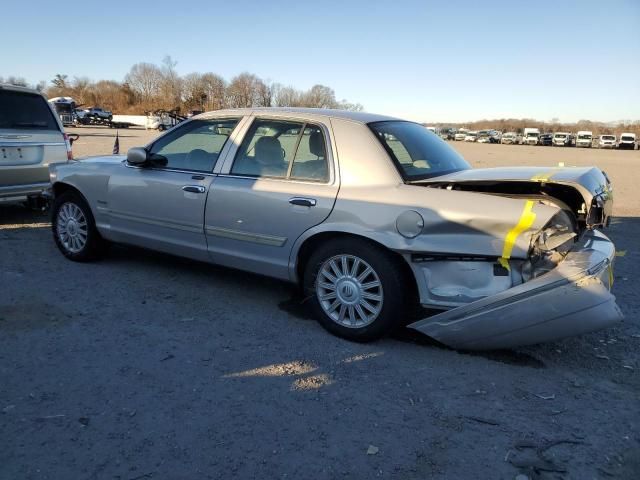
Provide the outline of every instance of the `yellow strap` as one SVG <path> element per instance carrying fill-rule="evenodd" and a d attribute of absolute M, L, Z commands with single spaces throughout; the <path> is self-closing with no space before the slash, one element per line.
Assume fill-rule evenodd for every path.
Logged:
<path fill-rule="evenodd" d="M 522 213 L 518 222 L 506 235 L 502 255 L 498 262 L 509 271 L 510 269 L 508 261 L 510 257 L 515 243 L 519 235 L 530 228 L 533 224 L 536 218 L 536 214 L 532 210 L 535 202 L 531 200 L 527 200 Z"/>
<path fill-rule="evenodd" d="M 544 173 L 538 174 L 532 177 L 531 180 L 536 181 L 545 182 L 552 178 L 557 172 L 557 170 L 553 170 Z"/>

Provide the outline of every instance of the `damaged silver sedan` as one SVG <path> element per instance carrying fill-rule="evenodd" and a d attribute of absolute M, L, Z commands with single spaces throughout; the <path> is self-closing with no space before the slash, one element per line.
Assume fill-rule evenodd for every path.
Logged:
<path fill-rule="evenodd" d="M 201 114 L 169 131 L 145 147 L 131 149 L 126 156 L 97 157 L 51 166 L 53 237 L 61 252 L 73 261 L 89 261 L 101 255 L 107 242 L 130 244 L 265 275 L 299 284 L 318 321 L 328 330 L 349 340 L 370 341 L 407 322 L 407 314 L 418 306 L 441 312 L 408 325 L 447 345 L 463 349 L 492 349 L 539 343 L 604 328 L 622 318 L 611 291 L 614 244 L 598 230 L 608 224 L 612 207 L 612 188 L 605 174 L 597 168 L 508 168 L 474 169 L 446 143 L 419 124 L 373 114 L 309 109 L 243 109 Z"/>

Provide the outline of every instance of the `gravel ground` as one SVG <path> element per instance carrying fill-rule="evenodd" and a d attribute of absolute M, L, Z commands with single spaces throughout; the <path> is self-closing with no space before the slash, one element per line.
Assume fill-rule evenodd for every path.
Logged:
<path fill-rule="evenodd" d="M 593 163 L 606 170 L 616 185 L 616 219 L 609 231 L 619 250 L 614 291 L 627 318 L 619 327 L 565 341 L 508 351 L 469 354 L 446 349 L 409 330 L 369 345 L 353 344 L 331 336 L 309 319 L 287 283 L 132 248 L 114 247 L 109 257 L 95 264 L 78 264 L 65 260 L 54 247 L 46 216 L 14 207 L 0 207 L 0 479 L 13 479 L 358 478 L 436 479 L 479 478 L 513 479 L 519 474 L 542 479 L 631 479 L 640 477 L 640 303 L 636 273 L 640 268 L 640 202 L 635 185 L 640 179 L 640 153 L 455 143 L 474 165 Z M 78 129 L 82 137 L 75 147 L 76 155 L 111 152 L 113 130 Z M 147 142 L 154 134 L 138 130 L 120 131 L 121 150 Z"/>

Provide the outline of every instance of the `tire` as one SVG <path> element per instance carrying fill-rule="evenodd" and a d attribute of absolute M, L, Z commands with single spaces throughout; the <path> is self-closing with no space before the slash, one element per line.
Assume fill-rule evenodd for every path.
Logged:
<path fill-rule="evenodd" d="M 71 260 L 79 262 L 86 262 L 98 259 L 104 254 L 107 244 L 96 229 L 94 217 L 89 206 L 79 193 L 72 191 L 68 191 L 55 198 L 52 210 L 51 224 L 55 243 L 63 254 Z"/>
<path fill-rule="evenodd" d="M 335 335 L 352 341 L 363 342 L 375 340 L 390 332 L 393 328 L 404 324 L 410 289 L 398 261 L 382 248 L 361 240 L 346 238 L 328 242 L 313 252 L 307 263 L 303 277 L 304 297 L 309 299 L 310 307 L 314 316 L 324 328 Z M 345 272 L 343 261 L 346 261 L 347 275 L 338 275 Z M 368 267 L 372 270 L 364 277 Z M 334 281 L 324 274 L 328 272 Z M 353 268 L 357 262 L 355 273 Z"/>

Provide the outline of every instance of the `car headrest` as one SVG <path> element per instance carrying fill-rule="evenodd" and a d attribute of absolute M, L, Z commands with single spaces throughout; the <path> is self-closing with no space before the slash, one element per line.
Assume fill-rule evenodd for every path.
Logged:
<path fill-rule="evenodd" d="M 271 165 L 280 163 L 283 161 L 284 155 L 280 141 L 277 138 L 265 136 L 258 139 L 255 145 L 255 157 L 258 162 L 267 165 Z"/>
<path fill-rule="evenodd" d="M 310 152 L 318 157 L 324 158 L 326 153 L 325 154 L 325 149 L 323 136 L 320 130 L 313 130 L 310 136 L 309 141 L 309 146 Z"/>

